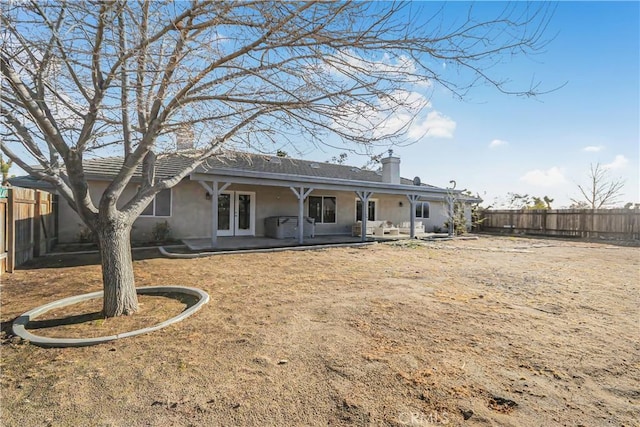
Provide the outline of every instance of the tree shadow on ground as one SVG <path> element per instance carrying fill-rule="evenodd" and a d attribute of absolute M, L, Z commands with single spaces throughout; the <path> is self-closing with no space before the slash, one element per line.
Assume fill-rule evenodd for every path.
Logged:
<path fill-rule="evenodd" d="M 23 270 L 32 270 L 52 268 L 59 268 L 74 267 L 94 265 L 100 265 L 100 255 L 96 252 L 82 254 L 64 254 L 64 253 L 35 258 L 16 268 Z M 135 261 L 158 258 L 164 258 L 162 254 L 156 249 L 146 249 L 144 250 L 137 250 L 132 252 L 133 260 Z"/>
<path fill-rule="evenodd" d="M 0 343 L 3 344 L 15 336 L 13 332 L 12 326 L 14 322 L 18 317 L 17 316 L 9 320 L 0 322 Z"/>
<path fill-rule="evenodd" d="M 53 327 L 84 323 L 99 320 L 105 317 L 101 311 L 96 312 L 75 315 L 71 315 L 60 318 L 41 320 L 30 320 L 25 326 L 25 328 L 30 330 L 37 329 L 51 328 Z"/>

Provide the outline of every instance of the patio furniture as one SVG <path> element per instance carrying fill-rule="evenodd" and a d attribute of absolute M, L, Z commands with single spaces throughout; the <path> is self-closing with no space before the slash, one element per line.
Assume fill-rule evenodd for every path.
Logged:
<path fill-rule="evenodd" d="M 366 226 L 366 235 L 374 235 L 374 229 L 379 226 L 386 221 L 382 221 L 368 220 Z M 362 221 L 357 221 L 352 227 L 352 236 L 361 236 L 362 225 Z"/>
<path fill-rule="evenodd" d="M 402 222 L 399 227 L 399 232 L 403 234 L 410 234 L 411 230 L 411 226 L 410 221 L 405 221 L 407 222 Z M 425 227 L 422 221 L 417 221 L 417 219 L 414 223 L 415 230 L 415 234 L 424 233 L 425 233 Z"/>
<path fill-rule="evenodd" d="M 390 236 L 395 236 L 399 235 L 399 228 L 394 226 L 390 221 L 383 221 L 380 225 L 374 228 L 374 235 L 378 237 L 384 237 L 386 233 Z"/>

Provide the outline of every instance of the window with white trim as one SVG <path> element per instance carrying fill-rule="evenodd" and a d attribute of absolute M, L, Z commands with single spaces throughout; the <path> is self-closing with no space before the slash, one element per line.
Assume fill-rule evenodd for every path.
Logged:
<path fill-rule="evenodd" d="M 172 193 L 171 189 L 167 189 L 159 192 L 149 204 L 142 213 L 141 216 L 169 217 L 171 216 L 172 198 Z"/>
<path fill-rule="evenodd" d="M 367 216 L 367 220 L 372 221 L 376 220 L 377 216 L 377 211 L 376 213 L 377 205 L 377 199 L 370 199 L 368 202 Z M 360 199 L 356 199 L 356 214 L 355 221 L 362 221 L 362 202 Z"/>
<path fill-rule="evenodd" d="M 308 216 L 315 219 L 315 223 L 336 223 L 337 200 L 335 196 L 309 196 L 308 201 Z"/>
<path fill-rule="evenodd" d="M 420 218 L 427 219 L 429 218 L 429 214 L 430 206 L 428 202 L 417 202 L 415 206 L 416 208 L 416 218 Z"/>

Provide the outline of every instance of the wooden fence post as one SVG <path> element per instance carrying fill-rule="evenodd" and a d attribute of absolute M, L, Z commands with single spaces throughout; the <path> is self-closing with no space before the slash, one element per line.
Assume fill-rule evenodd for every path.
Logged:
<path fill-rule="evenodd" d="M 510 230 L 510 234 L 513 234 L 515 229 L 514 218 L 514 214 L 512 210 L 509 215 Z"/>
<path fill-rule="evenodd" d="M 41 224 L 42 230 L 44 237 L 44 250 L 47 254 L 50 250 L 51 229 L 52 231 L 51 223 L 51 219 L 53 215 L 52 208 L 52 200 L 53 195 L 50 193 L 44 193 L 46 206 L 45 211 L 46 215 L 41 216 Z"/>
<path fill-rule="evenodd" d="M 14 191 L 11 187 L 8 191 L 7 216 L 8 225 L 7 234 L 7 248 L 6 271 L 9 273 L 13 273 L 15 266 L 15 212 Z"/>
<path fill-rule="evenodd" d="M 34 212 L 33 227 L 34 234 L 33 238 L 34 242 L 33 253 L 34 257 L 40 256 L 41 228 L 41 204 L 42 192 L 39 190 L 35 190 L 35 201 Z"/>

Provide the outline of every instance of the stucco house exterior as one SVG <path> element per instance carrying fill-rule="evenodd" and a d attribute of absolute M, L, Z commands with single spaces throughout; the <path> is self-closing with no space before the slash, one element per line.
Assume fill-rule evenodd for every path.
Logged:
<path fill-rule="evenodd" d="M 166 221 L 171 229 L 171 236 L 176 239 L 211 237 L 211 246 L 216 247 L 217 238 L 227 236 L 268 236 L 270 224 L 276 218 L 289 217 L 313 223 L 313 235 L 352 235 L 356 222 L 387 221 L 397 226 L 421 222 L 427 232 L 443 228 L 448 216 L 447 190 L 400 177 L 400 159 L 391 155 L 382 159 L 382 170 L 378 172 L 349 166 L 258 154 L 236 153 L 211 158 L 173 188 L 159 193 L 134 224 L 132 235 L 133 241 L 152 241 L 152 229 L 157 223 Z M 89 183 L 95 204 L 122 164 L 122 157 L 89 159 L 85 161 L 85 174 Z M 72 208 L 60 199 L 58 241 L 64 243 L 78 241 L 84 225 Z M 172 176 L 181 166 L 186 159 L 178 155 L 159 160 L 156 174 L 158 178 Z M 134 177 L 121 199 L 126 201 L 136 191 L 138 177 Z M 298 239 L 301 244 L 310 233 L 297 226 Z M 457 192 L 456 197 L 458 201 L 473 202 L 477 199 L 462 196 Z M 470 225 L 470 209 L 466 208 L 467 221 Z"/>

